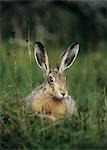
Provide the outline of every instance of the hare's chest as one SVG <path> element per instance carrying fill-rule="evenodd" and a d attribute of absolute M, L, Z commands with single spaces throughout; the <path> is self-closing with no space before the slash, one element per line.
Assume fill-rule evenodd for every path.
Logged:
<path fill-rule="evenodd" d="M 49 115 L 51 115 L 57 117 L 65 114 L 65 105 L 63 101 L 60 101 L 62 102 L 52 100 L 47 102 L 46 102 L 43 107 L 44 108 L 44 112 Z"/>
<path fill-rule="evenodd" d="M 64 101 L 56 101 L 52 99 L 43 99 L 45 100 L 36 99 L 36 100 L 32 102 L 32 110 L 35 112 L 39 113 L 40 112 L 44 114 L 51 115 L 57 117 L 65 114 L 66 109 L 65 106 Z"/>

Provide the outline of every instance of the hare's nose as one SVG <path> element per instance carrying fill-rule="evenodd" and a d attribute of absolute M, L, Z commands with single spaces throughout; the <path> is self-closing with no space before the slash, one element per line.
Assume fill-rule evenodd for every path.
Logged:
<path fill-rule="evenodd" d="M 63 97 L 64 97 L 66 93 L 62 92 L 61 93 Z"/>

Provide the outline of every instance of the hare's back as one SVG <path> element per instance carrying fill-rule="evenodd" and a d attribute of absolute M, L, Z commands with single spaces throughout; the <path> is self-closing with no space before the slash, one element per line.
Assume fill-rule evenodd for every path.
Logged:
<path fill-rule="evenodd" d="M 37 93 L 36 89 L 35 89 L 25 98 L 26 102 L 32 101 L 36 95 Z"/>
<path fill-rule="evenodd" d="M 25 99 L 25 100 L 27 104 L 31 103 L 35 98 L 40 90 L 41 90 L 42 86 L 39 86 L 35 88 Z"/>

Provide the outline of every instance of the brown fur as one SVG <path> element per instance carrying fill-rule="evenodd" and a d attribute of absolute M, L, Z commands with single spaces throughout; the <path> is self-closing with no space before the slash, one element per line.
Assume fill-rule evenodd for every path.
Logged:
<path fill-rule="evenodd" d="M 51 115 L 55 117 L 57 117 L 61 116 L 65 114 L 66 109 L 65 105 L 64 100 L 57 100 L 53 98 L 50 96 L 42 94 L 44 92 L 42 91 L 41 90 L 40 94 L 38 94 L 35 98 L 32 103 L 32 109 L 34 112 L 38 112 L 39 114 L 39 112 L 44 114 Z"/>
<path fill-rule="evenodd" d="M 75 103 L 74 102 L 69 95 L 67 98 L 65 98 L 59 99 L 57 94 L 56 97 L 52 97 L 54 96 L 47 94 L 50 93 L 51 93 L 52 88 L 49 86 L 52 86 L 47 83 L 46 85 L 41 88 L 41 89 L 37 91 L 37 94 L 33 97 L 33 101 L 32 99 L 30 106 L 31 104 L 31 108 L 33 112 L 38 114 L 38 113 L 42 114 L 41 113 L 46 115 L 50 115 L 56 118 L 59 118 L 63 116 L 68 113 L 71 114 L 73 114 L 74 108 Z M 64 83 L 61 90 L 65 90 Z M 55 95 L 54 91 L 52 91 L 53 93 L 53 95 Z M 60 81 L 61 79 L 59 78 L 58 80 Z M 62 82 L 61 83 L 62 85 Z"/>
<path fill-rule="evenodd" d="M 61 55 L 59 63 L 57 67 L 53 70 L 50 69 L 49 65 L 48 56 L 46 51 L 44 47 L 40 42 L 36 42 L 34 48 L 34 54 L 36 61 L 40 68 L 42 68 L 44 73 L 45 81 L 43 85 L 40 88 L 36 89 L 26 98 L 28 106 L 30 106 L 31 110 L 35 113 L 44 115 L 45 116 L 51 116 L 57 118 L 59 118 L 63 116 L 68 113 L 68 114 L 72 115 L 74 113 L 75 107 L 75 103 L 73 99 L 68 95 L 68 92 L 66 84 L 66 79 L 63 74 L 63 71 L 71 66 L 76 58 L 79 50 L 79 45 L 77 42 L 73 44 Z"/>

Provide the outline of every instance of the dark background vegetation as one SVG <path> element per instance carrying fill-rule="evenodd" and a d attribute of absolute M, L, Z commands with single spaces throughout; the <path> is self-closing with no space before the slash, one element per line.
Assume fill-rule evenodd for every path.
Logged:
<path fill-rule="evenodd" d="M 0 141 L 1 149 L 63 149 L 97 149 L 95 148 L 103 149 L 107 149 L 107 1 L 58 1 L 54 0 L 44 1 L 40 0 L 18 1 L 2 1 L 0 3 L 0 31 L 1 35 L 0 40 L 0 106 Z M 73 42 L 78 41 L 80 44 L 80 51 L 76 61 L 72 68 L 66 71 L 65 73 L 68 79 L 68 84 L 69 92 L 77 103 L 78 115 L 71 118 L 65 118 L 58 126 L 52 125 L 51 127 L 47 125 L 45 121 L 39 119 L 32 116 L 24 110 L 24 97 L 29 94 L 29 92 L 43 81 L 42 72 L 35 63 L 33 55 L 33 45 L 35 41 L 40 41 L 46 46 L 49 56 L 50 63 L 54 67 L 56 62 L 58 61 L 58 57 L 62 51 L 68 47 Z"/>
<path fill-rule="evenodd" d="M 70 41 L 78 41 L 80 42 L 82 46 L 87 46 L 86 49 L 87 48 L 89 43 L 95 48 L 98 47 L 101 42 L 106 42 L 107 38 L 107 2 L 105 1 L 94 1 L 90 2 L 86 1 L 53 1 L 52 0 L 48 1 L 36 1 L 30 0 L 32 1 L 2 1 L 1 4 L 1 17 L 2 25 L 1 29 L 2 35 L 2 39 L 8 40 L 10 37 L 10 33 L 14 31 L 16 32 L 16 36 L 17 38 L 26 39 L 27 37 L 27 24 L 29 21 L 30 25 L 31 39 L 34 40 L 42 40 L 43 42 L 47 42 L 48 44 L 55 45 L 68 44 L 72 42 Z"/>

